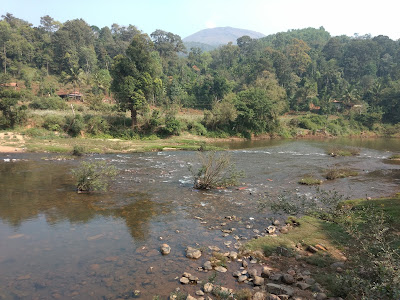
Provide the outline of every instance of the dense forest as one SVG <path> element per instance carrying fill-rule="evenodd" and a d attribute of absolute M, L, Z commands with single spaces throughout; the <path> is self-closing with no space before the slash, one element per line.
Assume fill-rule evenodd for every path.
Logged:
<path fill-rule="evenodd" d="M 209 52 L 204 52 L 199 48 L 186 49 L 179 35 L 158 29 L 149 36 L 133 25 L 125 26 L 114 24 L 109 27 L 90 26 L 81 18 L 60 23 L 49 16 L 42 17 L 38 27 L 7 13 L 0 21 L 0 63 L 2 70 L 0 77 L 0 128 L 9 128 L 35 119 L 29 110 L 71 110 L 68 104 L 58 96 L 65 94 L 79 95 L 89 110 L 104 113 L 84 116 L 75 113 L 71 116 L 49 116 L 39 125 L 49 130 L 63 130 L 73 136 L 85 128 L 93 135 L 104 134 L 122 137 L 128 130 L 139 132 L 178 134 L 183 127 L 197 134 L 211 133 L 248 136 L 263 133 L 291 136 L 290 128 L 303 128 L 314 131 L 323 129 L 333 135 L 344 134 L 348 125 L 357 130 L 375 130 L 377 126 L 393 126 L 400 122 L 400 41 L 394 41 L 386 36 L 332 36 L 322 27 L 291 30 L 255 40 L 245 35 L 237 40 L 237 45 L 227 44 Z M 190 108 L 205 110 L 201 122 L 182 122 L 175 117 L 178 108 Z M 122 122 L 111 115 L 130 110 L 130 117 Z M 302 115 L 283 126 L 280 115 Z"/>

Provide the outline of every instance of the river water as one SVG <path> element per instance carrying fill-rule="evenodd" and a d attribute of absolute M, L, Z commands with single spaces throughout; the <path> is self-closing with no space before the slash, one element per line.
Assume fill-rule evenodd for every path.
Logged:
<path fill-rule="evenodd" d="M 221 229 L 236 228 L 235 233 L 242 244 L 254 235 L 254 229 L 264 230 L 273 215 L 268 210 L 259 212 L 258 201 L 267 194 L 272 196 L 284 191 L 295 191 L 299 193 L 314 193 L 314 188 L 301 186 L 296 182 L 303 176 L 309 174 L 322 179 L 326 170 L 333 168 L 350 168 L 359 172 L 359 176 L 322 183 L 321 189 L 334 190 L 350 198 L 386 196 L 399 191 L 400 165 L 386 159 L 400 150 L 400 139 L 339 140 L 298 140 L 258 141 L 238 143 L 224 143 L 238 168 L 246 173 L 238 188 L 210 191 L 199 191 L 192 189 L 192 181 L 188 167 L 196 164 L 198 152 L 163 152 L 111 155 L 92 155 L 73 160 L 53 160 L 57 155 L 20 153 L 0 155 L 0 299 L 130 299 L 136 297 L 134 291 L 140 291 L 139 298 L 150 299 L 157 294 L 164 299 L 177 287 L 193 295 L 199 286 L 180 286 L 179 279 L 183 272 L 190 272 L 206 282 L 211 274 L 197 271 L 210 253 L 208 246 L 215 245 L 226 251 L 235 250 L 234 245 L 239 246 L 233 234 L 223 237 Z M 82 160 L 91 161 L 103 160 L 115 166 L 121 172 L 109 193 L 76 194 L 71 172 Z M 360 155 L 353 157 L 331 157 L 325 153 L 334 145 L 349 145 L 360 149 Z M 203 256 L 198 260 L 190 260 L 184 256 L 187 245 L 203 249 Z M 240 288 L 229 272 L 217 276 L 216 281 L 231 288 Z M 172 251 L 168 256 L 162 256 L 159 250 L 162 243 L 170 244 Z M 233 220 L 224 218 L 235 215 Z"/>

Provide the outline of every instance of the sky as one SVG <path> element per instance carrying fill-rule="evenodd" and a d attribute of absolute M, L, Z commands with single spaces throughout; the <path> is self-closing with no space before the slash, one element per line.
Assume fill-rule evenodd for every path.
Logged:
<path fill-rule="evenodd" d="M 78 18 L 82 18 L 90 25 L 95 25 L 99 27 L 110 26 L 114 23 L 125 26 L 132 24 L 144 32 L 149 34 L 156 30 L 160 29 L 178 34 L 183 38 L 205 28 L 222 27 L 228 26 L 256 31 L 267 35 L 289 30 L 310 27 L 318 28 L 322 26 L 333 36 L 345 34 L 349 36 L 369 34 L 373 36 L 386 35 L 395 40 L 400 39 L 400 19 L 398 15 L 400 4 L 399 0 L 294 0 L 124 0 L 62 0 L 0 0 L 0 14 L 3 15 L 8 12 L 37 26 L 39 25 L 41 16 L 48 15 L 61 22 Z"/>

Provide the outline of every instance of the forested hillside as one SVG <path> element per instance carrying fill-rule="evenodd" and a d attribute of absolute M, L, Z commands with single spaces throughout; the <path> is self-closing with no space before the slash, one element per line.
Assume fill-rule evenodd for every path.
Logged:
<path fill-rule="evenodd" d="M 33 118 L 26 109 L 69 109 L 59 96 L 78 98 L 91 110 L 104 112 L 95 122 L 91 118 L 81 119 L 82 127 L 92 120 L 92 134 L 102 133 L 120 137 L 122 128 L 115 130 L 115 125 L 130 127 L 135 131 L 161 132 L 175 135 L 185 126 L 199 134 L 214 132 L 244 135 L 270 133 L 286 136 L 278 116 L 289 113 L 313 112 L 312 116 L 293 119 L 285 130 L 290 132 L 290 126 L 314 130 L 322 129 L 334 135 L 343 133 L 346 124 L 354 128 L 372 130 L 383 123 L 395 124 L 400 122 L 400 43 L 385 36 L 332 36 L 323 28 L 297 29 L 256 39 L 245 36 L 239 38 L 236 45 L 229 43 L 209 52 L 196 48 L 186 49 L 180 37 L 173 33 L 157 30 L 148 36 L 132 25 L 124 26 L 113 24 L 109 27 L 98 28 L 78 19 L 61 23 L 48 16 L 42 17 L 38 27 L 7 13 L 0 21 L 0 62 L 2 69 L 0 80 L 0 128 L 9 128 Z M 206 110 L 201 122 L 183 124 L 175 117 L 176 109 L 182 107 Z M 120 111 L 131 111 L 131 123 L 109 120 L 106 116 Z M 54 122 L 69 133 L 78 122 L 67 118 Z M 328 115 L 337 115 L 328 124 Z"/>

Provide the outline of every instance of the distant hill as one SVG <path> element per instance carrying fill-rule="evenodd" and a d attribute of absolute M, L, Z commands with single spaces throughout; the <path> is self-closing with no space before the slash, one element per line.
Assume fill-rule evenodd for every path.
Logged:
<path fill-rule="evenodd" d="M 193 42 L 210 45 L 216 47 L 220 45 L 227 44 L 231 42 L 236 45 L 236 40 L 241 37 L 246 35 L 252 38 L 256 39 L 264 37 L 265 35 L 261 33 L 249 30 L 229 27 L 215 27 L 217 28 L 205 29 L 200 31 L 189 36 L 184 38 L 182 41 L 186 43 Z"/>
<path fill-rule="evenodd" d="M 218 45 L 211 45 L 203 43 L 197 42 L 184 42 L 184 44 L 188 52 L 189 52 L 191 48 L 199 48 L 204 52 L 212 51 L 218 47 Z"/>

